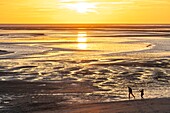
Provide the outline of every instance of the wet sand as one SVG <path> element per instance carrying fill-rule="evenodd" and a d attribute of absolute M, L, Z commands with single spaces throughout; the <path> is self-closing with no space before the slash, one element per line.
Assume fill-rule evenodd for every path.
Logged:
<path fill-rule="evenodd" d="M 169 26 L 165 26 L 159 30 L 159 26 L 157 26 L 152 29 L 146 27 L 138 29 L 134 28 L 126 29 L 130 27 L 117 29 L 113 28 L 93 28 L 79 29 L 75 28 L 53 29 L 49 28 L 46 30 L 37 26 L 33 29 L 27 28 L 11 28 L 9 25 L 9 28 L 0 30 L 0 51 L 0 112 L 3 113 L 45 113 L 62 112 L 67 113 L 82 112 L 86 113 L 91 112 L 102 112 L 106 113 L 115 112 L 120 113 L 124 112 L 141 113 L 169 112 L 170 82 L 170 42 L 169 37 L 162 37 L 165 36 L 169 36 Z M 129 101 L 127 95 L 127 86 L 132 87 L 136 100 Z M 144 100 L 140 100 L 140 92 L 141 88 L 145 90 Z M 167 27 L 168 30 L 163 29 Z M 7 53 L 12 52 L 14 53 L 7 54 Z"/>
<path fill-rule="evenodd" d="M 72 82 L 68 81 L 62 82 L 49 82 L 51 83 L 43 82 L 34 82 L 16 81 L 0 81 L 0 112 L 3 113 L 21 113 L 37 111 L 42 111 L 47 110 L 54 109 L 57 107 L 61 107 L 71 105 L 71 103 L 74 103 L 79 100 L 71 100 L 74 98 L 81 96 L 83 97 L 85 93 L 89 93 L 93 92 L 96 88 L 92 87 L 92 84 L 88 82 Z M 76 95 L 76 93 L 78 93 L 81 95 Z M 81 90 L 84 89 L 86 90 Z"/>
<path fill-rule="evenodd" d="M 107 57 L 100 59 L 83 59 L 77 60 L 73 59 L 51 60 L 53 59 L 39 60 L 41 59 L 34 60 L 30 63 L 25 63 L 20 65 L 15 62 L 9 62 L 8 60 L 5 62 L 1 62 L 0 71 L 1 78 L 0 85 L 0 113 L 23 113 L 27 112 L 30 113 L 34 112 L 43 113 L 63 113 L 77 113 L 82 112 L 86 113 L 95 112 L 104 112 L 102 113 L 112 112 L 121 113 L 119 112 L 146 113 L 154 113 L 156 110 L 156 113 L 161 113 L 162 109 L 166 113 L 169 109 L 169 100 L 167 103 L 166 99 L 155 99 L 147 100 L 147 99 L 152 98 L 162 98 L 169 97 L 170 88 L 169 85 L 169 73 L 170 59 L 168 58 L 136 59 L 138 58 L 116 58 Z M 147 105 L 143 101 L 128 101 L 127 94 L 127 85 L 132 86 L 136 99 L 140 99 L 139 89 L 144 87 L 145 91 L 144 99 L 146 98 Z M 147 108 L 149 104 L 153 110 Z M 5 64 L 10 64 L 10 67 L 6 67 Z M 65 67 L 62 65 L 68 65 L 69 63 L 69 67 Z M 127 100 L 123 102 L 114 102 L 117 101 L 121 101 L 124 100 Z M 159 109 L 154 106 L 160 106 Z"/>

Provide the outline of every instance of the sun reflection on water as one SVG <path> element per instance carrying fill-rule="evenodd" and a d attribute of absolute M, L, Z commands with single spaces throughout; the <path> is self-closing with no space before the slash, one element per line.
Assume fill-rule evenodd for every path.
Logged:
<path fill-rule="evenodd" d="M 78 49 L 84 50 L 87 49 L 87 33 L 85 32 L 78 32 L 77 37 L 78 46 L 77 44 Z"/>
<path fill-rule="evenodd" d="M 79 43 L 78 46 L 79 49 L 83 50 L 87 49 L 87 44 L 85 43 Z"/>

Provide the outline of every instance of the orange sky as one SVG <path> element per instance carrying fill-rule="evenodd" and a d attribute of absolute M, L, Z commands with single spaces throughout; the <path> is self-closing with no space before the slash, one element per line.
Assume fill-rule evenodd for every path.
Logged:
<path fill-rule="evenodd" d="M 13 24 L 22 23 L 32 23 L 36 24 L 43 23 L 54 23 L 58 24 L 63 23 L 136 23 L 140 24 L 145 23 L 170 23 L 170 0 L 0 0 L 0 23 L 15 23 Z"/>

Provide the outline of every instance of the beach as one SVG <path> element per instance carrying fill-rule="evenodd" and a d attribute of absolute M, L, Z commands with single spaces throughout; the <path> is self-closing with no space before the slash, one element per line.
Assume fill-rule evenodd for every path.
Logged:
<path fill-rule="evenodd" d="M 160 99 L 148 99 L 144 100 L 126 101 L 110 103 L 102 103 L 96 104 L 78 105 L 65 107 L 61 107 L 61 109 L 57 109 L 57 110 L 54 109 L 42 112 L 33 112 L 36 113 L 169 113 L 170 107 L 169 109 L 170 99 L 168 98 L 164 98 Z"/>
<path fill-rule="evenodd" d="M 168 113 L 170 109 L 169 103 L 170 93 L 170 40 L 169 35 L 170 25 L 84 25 L 22 25 L 0 25 L 0 112 L 5 113 L 79 113 L 79 112 L 86 113 L 105 113 L 109 112 L 122 113 Z M 136 98 L 129 100 L 127 86 L 131 87 Z M 140 94 L 140 89 L 144 89 L 144 99 L 141 99 Z"/>
<path fill-rule="evenodd" d="M 168 113 L 170 109 L 169 104 L 170 106 L 170 98 L 163 98 L 141 99 L 135 99 L 131 98 L 131 100 L 120 101 L 112 102 L 97 102 L 97 100 L 98 99 L 102 97 L 95 98 L 93 97 L 89 98 L 90 100 L 92 99 L 96 100 L 96 102 L 87 102 L 87 100 L 81 103 L 78 102 L 78 95 L 75 94 L 74 96 L 68 94 L 75 93 L 80 93 L 83 99 L 84 93 L 90 93 L 98 89 L 94 87 L 88 82 L 84 83 L 80 82 L 74 82 L 56 83 L 51 83 L 39 82 L 35 83 L 29 82 L 16 81 L 12 81 L 10 82 L 0 82 L 0 90 L 4 93 L 9 95 L 4 95 L 3 100 L 1 100 L 1 105 L 8 105 L 1 110 L 1 113 L 21 113 L 25 112 L 36 113 L 112 113 L 147 113 Z M 64 96 L 61 94 L 65 93 L 65 95 Z M 84 90 L 81 89 L 86 89 Z"/>

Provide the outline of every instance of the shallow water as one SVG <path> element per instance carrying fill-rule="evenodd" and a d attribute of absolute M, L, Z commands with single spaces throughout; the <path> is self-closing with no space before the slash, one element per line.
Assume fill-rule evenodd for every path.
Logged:
<path fill-rule="evenodd" d="M 1 90 L 3 90 L 0 94 L 0 100 L 1 102 L 0 109 L 8 108 L 12 107 L 12 109 L 19 105 L 30 102 L 24 109 L 34 104 L 42 105 L 46 102 L 47 106 L 52 104 L 55 99 L 57 105 L 64 104 L 87 103 L 116 101 L 127 100 L 127 86 L 131 86 L 134 90 L 137 99 L 140 99 L 139 89 L 145 89 L 145 98 L 153 98 L 170 97 L 170 68 L 170 50 L 169 52 L 170 44 L 169 34 L 170 26 L 166 25 L 124 25 L 120 26 L 112 25 L 90 25 L 82 26 L 74 25 L 70 26 L 66 25 L 45 25 L 38 26 L 24 25 L 20 26 L 16 25 L 11 26 L 5 25 L 0 25 L 0 50 L 3 50 L 0 55 L 0 83 L 5 85 L 0 87 Z M 28 90 L 23 89 L 24 84 Z M 18 89 L 16 90 L 11 90 L 11 87 Z M 10 53 L 3 54 L 8 51 Z M 42 98 L 48 98 L 43 100 Z"/>

